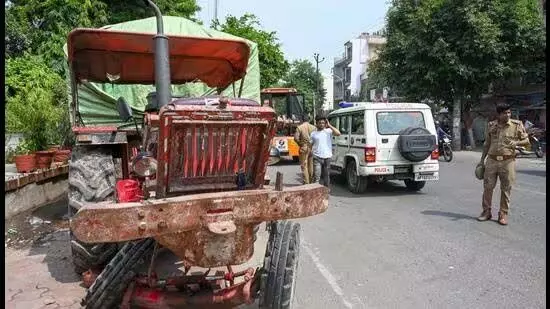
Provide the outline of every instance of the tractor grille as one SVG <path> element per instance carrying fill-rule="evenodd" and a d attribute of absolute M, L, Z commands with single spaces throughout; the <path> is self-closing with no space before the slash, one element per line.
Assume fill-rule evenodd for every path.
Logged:
<path fill-rule="evenodd" d="M 168 193 L 187 191 L 206 191 L 235 189 L 237 187 L 236 180 L 237 173 L 244 173 L 246 180 L 246 188 L 256 187 L 255 180 L 257 172 L 263 172 L 263 168 L 258 169 L 257 165 L 262 153 L 263 148 L 268 148 L 264 145 L 268 122 L 259 121 L 219 122 L 189 121 L 176 121 L 172 123 L 170 136 L 168 140 L 167 158 L 169 158 L 168 171 Z"/>

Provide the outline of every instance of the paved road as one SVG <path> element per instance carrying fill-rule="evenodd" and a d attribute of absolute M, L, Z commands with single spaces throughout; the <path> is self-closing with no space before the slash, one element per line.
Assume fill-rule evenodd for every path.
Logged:
<path fill-rule="evenodd" d="M 546 246 L 545 224 L 546 214 L 546 161 L 524 158 L 518 160 L 517 185 L 512 195 L 512 206 L 509 226 L 503 227 L 494 222 L 479 223 L 474 219 L 480 214 L 481 182 L 474 178 L 473 169 L 481 154 L 473 152 L 456 153 L 456 159 L 450 163 L 441 163 L 441 181 L 427 185 L 421 194 L 406 193 L 403 183 L 389 183 L 360 196 L 353 195 L 340 186 L 333 187 L 329 210 L 324 215 L 303 221 L 303 232 L 304 247 L 297 289 L 297 308 L 546 308 L 546 276 L 545 272 Z M 494 209 L 496 213 L 500 193 L 495 192 Z M 291 175 L 294 167 L 280 168 Z"/>
<path fill-rule="evenodd" d="M 426 186 L 422 193 L 408 193 L 401 183 L 387 183 L 360 196 L 349 193 L 340 184 L 332 188 L 329 210 L 324 215 L 302 220 L 303 239 L 295 305 L 296 309 L 311 308 L 546 308 L 545 242 L 546 161 L 526 158 L 518 159 L 518 180 L 512 196 L 513 203 L 509 226 L 501 227 L 495 222 L 480 223 L 474 220 L 480 211 L 481 183 L 473 178 L 473 167 L 480 153 L 465 152 L 457 153 L 454 162 L 441 164 L 441 181 Z M 20 249 L 6 248 L 6 308 L 79 308 L 78 303 L 83 294 L 77 277 L 72 273 L 68 256 L 66 231 L 60 230 Z M 273 180 L 276 170 L 285 172 L 285 182 L 298 183 L 297 165 L 283 165 L 269 170 Z M 64 210 L 64 206 L 61 202 L 56 209 Z M 495 205 L 499 202 L 496 192 Z"/>

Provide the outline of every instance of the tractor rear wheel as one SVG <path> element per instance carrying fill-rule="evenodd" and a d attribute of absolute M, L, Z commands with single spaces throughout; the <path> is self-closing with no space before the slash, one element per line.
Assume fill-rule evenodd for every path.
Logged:
<path fill-rule="evenodd" d="M 69 166 L 69 199 L 68 214 L 71 218 L 82 206 L 85 202 L 99 202 L 109 200 L 114 200 L 114 194 L 116 178 L 115 175 L 115 167 L 112 155 L 110 149 L 100 148 L 96 148 L 88 146 L 74 149 Z M 76 272 L 80 274 L 90 269 L 99 269 L 107 264 L 111 258 L 115 255 L 118 248 L 117 244 L 108 243 L 88 244 L 81 242 L 70 232 L 70 246 L 73 264 Z"/>
<path fill-rule="evenodd" d="M 295 291 L 296 280 L 300 247 L 300 226 L 298 223 L 289 221 L 280 221 L 271 223 L 270 233 L 261 277 L 260 296 L 260 308 L 271 309 L 287 309 L 292 308 L 292 304 Z"/>
<path fill-rule="evenodd" d="M 117 308 L 120 303 L 127 288 L 136 275 L 139 268 L 151 255 L 154 247 L 155 242 L 153 238 L 149 238 L 126 243 L 99 275 L 87 292 L 86 296 L 80 304 L 87 309 Z"/>

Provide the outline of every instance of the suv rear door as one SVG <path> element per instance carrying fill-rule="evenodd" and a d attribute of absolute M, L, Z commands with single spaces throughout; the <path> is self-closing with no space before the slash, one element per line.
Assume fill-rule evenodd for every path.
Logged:
<path fill-rule="evenodd" d="M 333 136 L 333 149 L 336 151 L 333 151 L 333 156 L 332 160 L 334 165 L 343 168 L 344 166 L 344 162 L 345 156 L 349 150 L 349 131 L 350 127 L 349 122 L 350 115 L 344 114 L 342 115 L 338 115 L 338 121 L 337 119 L 338 126 L 334 126 L 340 131 L 341 135 L 339 136 Z"/>
<path fill-rule="evenodd" d="M 424 110 L 375 110 L 376 133 L 377 161 L 381 161 L 385 164 L 391 165 L 400 164 L 407 160 L 402 157 L 398 148 L 398 143 L 399 132 L 404 129 L 410 127 L 421 127 L 426 128 L 427 120 L 431 115 Z"/>
<path fill-rule="evenodd" d="M 350 139 L 350 151 L 357 156 L 358 160 L 357 165 L 364 165 L 365 149 L 366 145 L 365 130 L 365 111 L 361 110 L 353 113 L 350 116 L 351 120 Z"/>

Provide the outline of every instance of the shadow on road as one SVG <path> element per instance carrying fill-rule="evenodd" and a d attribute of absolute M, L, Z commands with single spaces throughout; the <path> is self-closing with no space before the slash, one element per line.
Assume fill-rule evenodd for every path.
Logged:
<path fill-rule="evenodd" d="M 70 257 L 69 238 L 68 230 L 59 230 L 45 236 L 45 237 L 38 239 L 33 242 L 28 255 L 44 255 L 42 263 L 46 264 L 48 271 L 57 282 L 64 283 L 72 283 L 81 281 L 80 276 L 76 274 Z"/>
<path fill-rule="evenodd" d="M 425 210 L 427 211 L 422 211 L 421 214 L 426 215 L 438 216 L 451 218 L 453 222 L 454 221 L 455 221 L 463 219 L 473 220 L 477 220 L 477 218 L 473 216 L 462 214 L 450 212 L 433 210 Z"/>
<path fill-rule="evenodd" d="M 80 277 L 74 272 L 70 256 L 67 212 L 67 199 L 63 198 L 50 204 L 41 207 L 35 210 L 28 211 L 17 215 L 6 221 L 6 245 L 17 250 L 27 250 L 29 256 L 43 256 L 41 262 L 47 266 L 48 271 L 55 280 L 61 283 L 71 283 L 80 281 Z M 33 274 L 20 274 L 23 276 Z"/>
<path fill-rule="evenodd" d="M 70 255 L 69 238 L 67 214 L 67 200 L 63 199 L 54 203 L 41 207 L 32 213 L 32 217 L 44 220 L 44 222 L 31 227 L 34 230 L 39 230 L 43 227 L 49 226 L 48 230 L 34 236 L 30 245 L 29 256 L 39 255 L 44 255 L 43 263 L 47 265 L 48 271 L 55 280 L 62 283 L 71 283 L 80 281 L 80 276 L 73 271 L 73 266 Z"/>
<path fill-rule="evenodd" d="M 331 179 L 331 189 L 330 196 L 351 198 L 374 197 L 380 197 L 389 196 L 393 197 L 403 195 L 423 195 L 422 191 L 418 192 L 409 191 L 404 185 L 396 182 L 390 181 L 381 184 L 377 183 L 369 184 L 365 193 L 359 194 L 355 194 L 351 192 L 347 189 L 346 184 L 342 180 L 336 179 Z"/>
<path fill-rule="evenodd" d="M 546 177 L 546 170 L 517 170 L 517 173 L 519 173 L 533 176 Z"/>
<path fill-rule="evenodd" d="M 275 164 L 270 166 L 270 167 L 275 168 L 285 166 L 297 166 L 299 169 L 300 167 L 300 165 L 298 161 L 295 161 L 291 159 L 282 159 L 282 160 Z"/>

